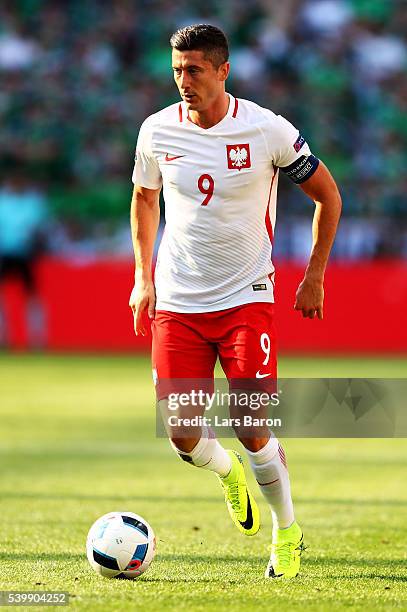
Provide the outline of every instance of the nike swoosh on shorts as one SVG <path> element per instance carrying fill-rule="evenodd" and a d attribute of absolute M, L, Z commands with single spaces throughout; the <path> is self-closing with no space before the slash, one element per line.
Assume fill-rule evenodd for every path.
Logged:
<path fill-rule="evenodd" d="M 257 371 L 256 374 L 256 378 L 264 378 L 272 375 L 270 374 L 272 373 L 261 374 L 260 371 Z"/>

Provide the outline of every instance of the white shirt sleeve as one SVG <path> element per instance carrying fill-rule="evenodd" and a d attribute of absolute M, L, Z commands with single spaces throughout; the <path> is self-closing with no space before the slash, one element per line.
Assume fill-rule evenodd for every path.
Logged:
<path fill-rule="evenodd" d="M 162 178 L 160 169 L 156 158 L 153 153 L 152 146 L 152 132 L 150 120 L 148 118 L 142 125 L 139 132 L 135 156 L 135 162 L 132 177 L 132 182 L 148 189 L 159 189 L 162 184 Z"/>
<path fill-rule="evenodd" d="M 293 125 L 280 115 L 275 118 L 273 133 L 273 164 L 278 167 L 292 179 L 296 183 L 301 183 L 310 178 L 317 168 L 319 164 L 319 160 L 312 154 L 308 145 L 305 139 Z"/>

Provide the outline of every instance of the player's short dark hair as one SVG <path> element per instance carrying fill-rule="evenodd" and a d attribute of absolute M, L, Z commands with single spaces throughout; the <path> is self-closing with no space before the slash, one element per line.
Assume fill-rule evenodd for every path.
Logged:
<path fill-rule="evenodd" d="M 223 31 L 216 27 L 208 24 L 196 24 L 179 29 L 170 37 L 170 44 L 172 48 L 181 51 L 199 50 L 203 52 L 205 57 L 217 68 L 223 63 L 228 61 L 229 57 L 229 50 L 227 38 Z"/>

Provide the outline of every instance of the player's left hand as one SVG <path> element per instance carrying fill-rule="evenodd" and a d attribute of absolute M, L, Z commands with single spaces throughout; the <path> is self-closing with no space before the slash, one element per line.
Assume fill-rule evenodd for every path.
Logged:
<path fill-rule="evenodd" d="M 317 315 L 318 319 L 323 320 L 323 309 L 324 293 L 323 282 L 319 280 L 315 280 L 305 277 L 297 289 L 294 309 L 302 311 L 303 317 L 313 319 Z"/>

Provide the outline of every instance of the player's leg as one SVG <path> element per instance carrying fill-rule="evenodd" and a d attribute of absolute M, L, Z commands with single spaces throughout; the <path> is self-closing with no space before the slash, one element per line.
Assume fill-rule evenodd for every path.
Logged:
<path fill-rule="evenodd" d="M 272 576 L 279 574 L 289 577 L 298 573 L 299 565 L 299 555 L 302 544 L 302 532 L 295 520 L 289 476 L 284 451 L 278 441 L 270 432 L 265 425 L 248 426 L 236 430 L 238 437 L 246 449 L 252 470 L 261 490 L 270 508 L 273 522 L 272 555 L 266 574 Z M 224 337 L 218 347 L 221 364 L 230 382 L 231 390 L 258 399 L 261 394 L 273 393 L 276 389 L 277 367 L 276 363 L 275 336 L 273 321 L 273 305 L 266 303 L 255 303 L 245 305 L 233 312 L 225 329 Z M 246 404 L 242 415 L 236 412 L 236 406 L 230 406 L 234 417 L 239 416 L 242 423 L 244 416 L 252 416 L 250 401 Z M 260 410 L 256 409 L 256 419 L 268 416 L 263 404 Z M 291 549 L 289 555 L 285 554 L 287 547 Z"/>
<path fill-rule="evenodd" d="M 7 315 L 7 307 L 4 294 L 2 290 L 4 282 L 13 274 L 14 270 L 13 263 L 10 257 L 0 254 L 0 348 L 4 348 L 8 346 L 10 340 L 9 335 Z"/>
<path fill-rule="evenodd" d="M 213 387 L 213 373 L 217 355 L 216 348 L 212 343 L 205 340 L 199 329 L 203 315 L 194 315 L 157 311 L 152 326 L 152 353 L 153 375 L 155 380 L 157 397 L 171 443 L 173 448 L 184 461 L 200 468 L 213 471 L 221 477 L 225 477 L 231 470 L 232 462 L 229 454 L 219 443 L 211 430 L 205 426 L 184 424 L 186 419 L 203 416 L 206 402 L 199 401 L 198 391 L 210 392 Z M 189 397 L 192 401 L 184 402 Z M 185 394 L 181 402 L 181 394 Z"/>
<path fill-rule="evenodd" d="M 244 407 L 239 409 L 239 405 L 231 405 L 231 415 L 240 420 L 242 426 L 235 428 L 238 438 L 245 447 L 253 472 L 262 492 L 270 507 L 272 515 L 274 528 L 287 528 L 295 521 L 288 472 L 283 449 L 277 439 L 271 434 L 266 424 L 243 426 L 245 415 L 259 421 L 268 417 L 268 402 L 258 402 L 261 395 L 267 396 L 275 391 L 277 374 L 275 333 L 273 323 L 273 305 L 268 303 L 254 303 L 245 305 L 231 313 L 228 323 L 224 325 L 225 333 L 218 350 L 221 364 L 230 383 L 230 389 L 242 396 L 247 395 L 247 401 L 237 403 Z"/>
<path fill-rule="evenodd" d="M 0 349 L 5 348 L 7 345 L 7 340 L 6 331 L 7 327 L 6 322 L 5 311 L 1 290 L 1 283 L 0 286 Z"/>
<path fill-rule="evenodd" d="M 266 577 L 274 577 L 283 576 L 289 578 L 297 576 L 300 565 L 300 557 L 303 546 L 303 532 L 295 520 L 289 476 L 284 450 L 276 438 L 271 435 L 265 446 L 255 452 L 246 449 L 253 472 L 261 490 L 271 510 L 273 524 L 272 537 L 272 547 L 270 559 L 265 573 Z"/>
<path fill-rule="evenodd" d="M 44 309 L 37 290 L 37 285 L 35 275 L 35 258 L 26 256 L 28 257 L 21 257 L 18 262 L 18 270 L 24 287 L 26 298 L 26 321 L 29 346 L 35 349 L 43 349 L 46 343 L 46 319 Z"/>
<path fill-rule="evenodd" d="M 194 454 L 200 451 L 209 452 L 212 446 L 216 443 L 220 455 L 220 448 L 228 457 L 229 470 L 223 474 L 218 470 L 219 479 L 224 492 L 226 504 L 230 515 L 238 530 L 245 535 L 254 535 L 259 530 L 259 513 L 257 505 L 247 488 L 246 479 L 241 456 L 233 450 L 224 451 L 214 437 L 213 433 L 209 427 L 208 441 L 205 434 L 193 450 L 188 452 L 186 448 L 181 449 L 181 454 L 183 458 L 197 465 L 203 466 L 203 457 L 195 457 Z M 186 358 L 188 365 L 185 371 L 192 377 L 212 376 L 217 354 L 215 344 L 217 336 L 222 334 L 222 323 L 224 316 L 224 311 L 203 314 L 198 318 L 202 319 L 202 325 L 193 328 L 198 332 L 198 338 L 191 337 L 189 331 L 181 331 L 182 343 L 186 343 L 187 347 Z M 209 340 L 209 345 L 213 351 L 213 358 L 210 362 L 210 373 L 202 369 L 205 362 L 205 353 L 202 354 L 200 344 L 205 338 Z M 177 446 L 180 450 L 179 440 L 175 440 Z M 194 314 L 187 318 L 192 322 Z M 213 378 L 211 378 L 212 385 L 211 390 L 213 392 Z M 211 468 L 211 463 L 207 463 L 207 467 Z M 205 461 L 210 461 L 208 456 Z M 161 344 L 166 344 L 164 340 Z"/>

